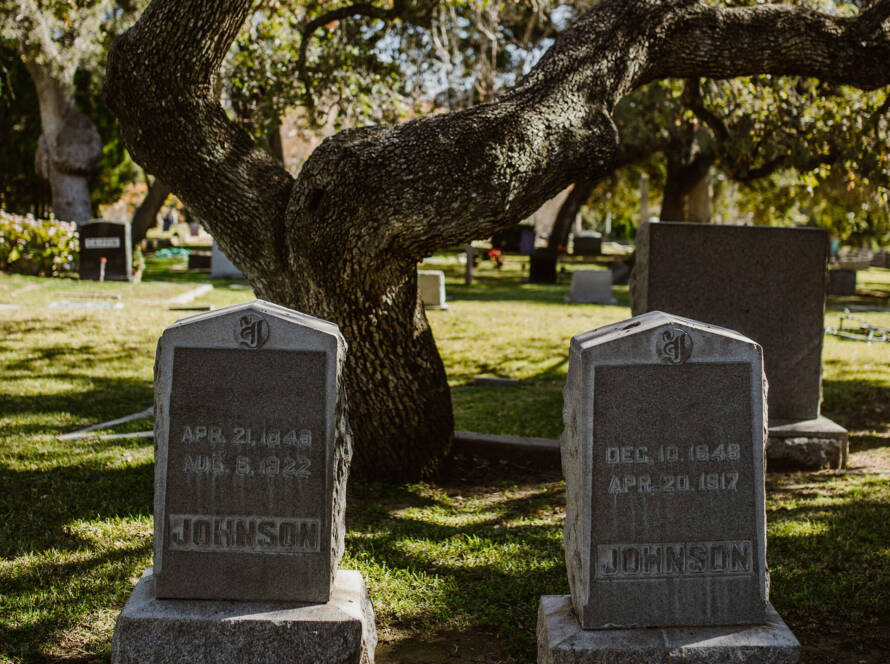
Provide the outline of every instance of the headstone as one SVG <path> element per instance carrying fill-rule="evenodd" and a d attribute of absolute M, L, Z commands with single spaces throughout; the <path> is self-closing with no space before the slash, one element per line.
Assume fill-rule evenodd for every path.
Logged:
<path fill-rule="evenodd" d="M 856 295 L 857 270 L 838 268 L 836 269 L 829 269 L 828 273 L 829 277 L 828 284 L 828 294 L 845 296 L 848 295 Z"/>
<path fill-rule="evenodd" d="M 577 270 L 572 273 L 570 292 L 567 301 L 574 303 L 616 304 L 616 301 L 611 292 L 612 280 L 612 272 L 608 270 Z"/>
<path fill-rule="evenodd" d="M 105 220 L 94 220 L 78 226 L 79 242 L 79 277 L 84 280 L 125 281 L 133 281 L 132 265 L 131 232 L 129 223 Z"/>
<path fill-rule="evenodd" d="M 555 252 L 545 249 L 538 249 L 529 258 L 530 262 L 529 279 L 529 283 L 538 283 L 555 284 L 557 281 L 557 256 Z"/>
<path fill-rule="evenodd" d="M 733 329 L 755 340 L 763 347 L 767 377 L 770 383 L 769 409 L 772 425 L 800 422 L 801 433 L 810 443 L 840 452 L 831 455 L 827 465 L 843 468 L 848 442 L 846 431 L 820 415 L 821 389 L 821 363 L 829 242 L 828 233 L 822 229 L 737 226 L 656 222 L 644 224 L 638 233 L 636 257 L 630 286 L 632 312 L 636 315 L 648 311 L 659 310 Z M 799 440 L 786 426 L 782 431 L 770 429 L 769 459 L 773 459 L 777 451 Z M 781 458 L 816 459 L 819 455 L 798 455 L 792 450 Z M 813 467 L 803 462 L 798 468 Z"/>
<path fill-rule="evenodd" d="M 443 271 L 439 270 L 418 270 L 417 275 L 418 283 L 418 287 L 424 307 L 428 309 L 447 309 L 445 290 L 445 276 Z"/>
<path fill-rule="evenodd" d="M 771 418 L 804 420 L 819 417 L 821 394 L 821 361 L 829 237 L 825 230 L 809 229 L 657 222 L 644 224 L 638 233 L 636 261 L 631 280 L 631 306 L 634 315 L 659 310 L 736 330 L 753 339 L 763 347 L 770 388 L 769 405 Z"/>
<path fill-rule="evenodd" d="M 360 661 L 373 661 L 373 613 L 361 575 L 336 569 L 343 550 L 345 490 L 351 447 L 341 375 L 346 343 L 334 324 L 259 300 L 185 318 L 166 329 L 159 342 L 155 365 L 155 443 L 154 566 L 141 580 L 117 623 L 113 662 L 147 661 L 142 656 L 163 647 L 167 661 L 242 662 L 244 652 L 288 651 L 298 646 L 308 652 L 327 652 L 326 657 L 293 661 Z M 346 642 L 358 644 L 350 657 L 333 657 Z M 343 629 L 342 639 L 330 634 Z"/>
<path fill-rule="evenodd" d="M 521 227 L 519 243 L 519 253 L 526 255 L 531 255 L 535 249 L 535 231 L 534 227 Z"/>
<path fill-rule="evenodd" d="M 228 258 L 221 250 L 215 239 L 212 244 L 211 255 L 211 267 L 210 278 L 217 279 L 243 279 L 244 277 L 242 273 Z"/>
<path fill-rule="evenodd" d="M 188 270 L 210 271 L 212 267 L 212 252 L 202 251 L 190 251 L 188 257 Z"/>
<path fill-rule="evenodd" d="M 571 597 L 542 597 L 539 614 L 539 662 L 664 662 L 681 650 L 694 662 L 795 662 L 799 644 L 769 604 L 766 562 L 764 460 L 766 417 L 762 348 L 739 333 L 660 312 L 653 312 L 572 338 L 565 398 L 562 458 L 566 487 L 565 553 Z"/>
<path fill-rule="evenodd" d="M 585 256 L 598 256 L 602 254 L 602 235 L 594 231 L 583 231 L 573 236 L 573 254 Z"/>
<path fill-rule="evenodd" d="M 154 574 L 158 598 L 187 598 L 327 602 L 342 545 L 342 503 L 335 499 L 339 490 L 334 464 L 344 451 L 335 446 L 338 367 L 346 345 L 335 325 L 266 302 L 258 301 L 180 320 L 165 331 L 159 342 L 156 363 L 156 481 Z"/>

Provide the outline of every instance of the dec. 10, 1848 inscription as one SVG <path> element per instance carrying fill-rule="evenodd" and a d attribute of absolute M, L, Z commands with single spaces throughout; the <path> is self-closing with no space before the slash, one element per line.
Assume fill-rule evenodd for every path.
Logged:
<path fill-rule="evenodd" d="M 583 628 L 738 624 L 763 622 L 766 604 L 763 481 L 763 408 L 762 363 L 759 346 L 735 333 L 656 312 L 573 338 L 566 395 L 566 441 L 563 449 L 567 488 L 566 551 L 573 600 Z"/>
<path fill-rule="evenodd" d="M 168 329 L 160 343 L 158 370 L 162 420 L 159 432 L 158 481 L 163 489 L 156 499 L 156 551 L 155 574 L 158 597 L 182 598 L 326 601 L 332 570 L 330 444 L 337 354 L 342 342 L 334 326 L 318 320 L 318 327 L 307 327 L 287 318 L 289 312 L 264 302 L 187 319 Z"/>

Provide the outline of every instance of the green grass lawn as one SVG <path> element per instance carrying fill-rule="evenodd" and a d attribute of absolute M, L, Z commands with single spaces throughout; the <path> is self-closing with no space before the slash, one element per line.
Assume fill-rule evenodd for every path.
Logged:
<path fill-rule="evenodd" d="M 19 306 L 0 309 L 0 571 L 0 662 L 108 662 L 113 624 L 135 581 L 152 559 L 152 444 L 146 439 L 57 441 L 58 434 L 145 409 L 153 402 L 152 369 L 156 341 L 165 327 L 189 312 L 171 311 L 170 299 L 208 281 L 201 275 L 181 270 L 182 261 L 149 259 L 143 284 L 90 283 L 0 275 L 0 303 Z M 558 473 L 512 465 L 463 460 L 437 482 L 406 485 L 350 484 L 347 545 L 342 567 L 361 570 L 370 587 L 381 637 L 377 662 L 533 662 L 535 657 L 535 614 L 539 595 L 568 592 L 561 540 L 565 488 Z M 804 645 L 804 662 L 890 662 L 890 344 L 867 344 L 826 337 L 824 356 L 825 413 L 851 430 L 851 471 L 768 475 L 768 557 L 772 578 L 771 600 Z M 559 286 L 526 285 L 523 263 L 510 257 L 502 271 L 482 262 L 473 286 L 464 286 L 460 264 L 432 265 L 448 274 L 449 310 L 429 314 L 449 374 L 458 430 L 558 437 L 569 339 L 575 334 L 629 316 L 626 287 L 614 287 L 619 306 L 567 305 L 568 274 Z M 836 324 L 844 306 L 890 307 L 890 270 L 873 269 L 860 276 L 860 296 L 830 299 L 825 323 Z M 250 290 L 233 290 L 223 281 L 191 304 L 221 307 L 251 298 Z M 51 302 L 84 300 L 83 295 L 119 297 L 120 309 L 53 308 Z M 518 378 L 516 387 L 473 387 L 479 375 Z M 152 424 L 147 419 L 114 427 L 115 432 L 148 430 Z M 890 327 L 890 312 L 861 313 L 873 324 Z"/>

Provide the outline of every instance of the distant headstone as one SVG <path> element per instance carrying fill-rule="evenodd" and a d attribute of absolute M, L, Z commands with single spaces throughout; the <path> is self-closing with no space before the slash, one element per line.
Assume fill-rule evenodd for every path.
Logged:
<path fill-rule="evenodd" d="M 445 276 L 443 271 L 439 270 L 418 270 L 417 274 L 418 284 L 418 289 L 425 308 L 430 309 L 447 309 L 445 289 Z"/>
<path fill-rule="evenodd" d="M 574 303 L 616 304 L 616 301 L 611 292 L 612 280 L 612 272 L 608 270 L 577 270 L 573 272 L 568 301 Z"/>
<path fill-rule="evenodd" d="M 211 255 L 210 278 L 217 279 L 243 279 L 244 277 L 242 273 L 229 259 L 221 250 L 215 239 L 212 245 Z"/>
<path fill-rule="evenodd" d="M 522 227 L 520 232 L 519 249 L 519 253 L 526 255 L 530 255 L 534 253 L 536 236 L 534 227 Z"/>
<path fill-rule="evenodd" d="M 538 283 L 555 284 L 557 281 L 557 256 L 555 252 L 545 249 L 538 249 L 530 256 L 529 283 Z"/>
<path fill-rule="evenodd" d="M 636 261 L 631 280 L 631 302 L 633 315 L 658 310 L 737 330 L 763 346 L 770 388 L 769 403 L 771 418 L 804 420 L 819 417 L 821 394 L 821 360 L 829 237 L 825 230 L 809 229 L 657 222 L 644 224 L 638 233 Z"/>
<path fill-rule="evenodd" d="M 766 387 L 761 347 L 737 332 L 658 312 L 654 312 L 573 337 L 565 395 L 562 459 L 566 486 L 565 552 L 571 598 L 542 597 L 539 614 L 539 662 L 664 662 L 681 647 L 690 661 L 727 662 L 795 662 L 799 644 L 769 604 L 766 559 L 764 465 Z"/>
<path fill-rule="evenodd" d="M 341 373 L 346 345 L 336 325 L 263 301 L 255 301 L 185 318 L 166 329 L 159 342 L 155 366 L 155 443 L 154 566 L 142 578 L 117 622 L 112 662 L 171 661 L 217 662 L 274 661 L 284 652 L 300 651 L 308 657 L 294 661 L 372 661 L 376 637 L 371 606 L 361 574 L 337 569 L 344 542 L 345 487 L 351 450 Z"/>
<path fill-rule="evenodd" d="M 212 253 L 205 251 L 190 251 L 188 257 L 188 270 L 210 271 L 212 267 Z"/>
<path fill-rule="evenodd" d="M 828 293 L 832 295 L 856 295 L 857 270 L 838 268 L 840 269 L 830 269 L 828 272 L 829 277 L 828 284 Z"/>
<path fill-rule="evenodd" d="M 79 277 L 84 280 L 129 281 L 133 280 L 132 267 L 131 230 L 128 222 L 97 220 L 78 225 L 79 243 Z"/>
<path fill-rule="evenodd" d="M 602 254 L 602 235 L 594 231 L 583 231 L 573 236 L 573 254 L 585 256 L 598 256 Z"/>

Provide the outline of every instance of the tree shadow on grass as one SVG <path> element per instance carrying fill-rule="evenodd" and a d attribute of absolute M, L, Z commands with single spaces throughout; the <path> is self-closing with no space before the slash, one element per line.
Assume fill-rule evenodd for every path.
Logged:
<path fill-rule="evenodd" d="M 98 632 L 90 623 L 95 616 L 120 611 L 132 588 L 132 576 L 138 573 L 151 555 L 152 541 L 149 537 L 129 547 L 103 550 L 100 554 L 59 563 L 51 560 L 35 564 L 10 582 L 0 578 L 0 594 L 5 594 L 7 608 L 0 623 L 0 656 L 18 657 L 21 662 L 84 662 L 107 661 L 107 656 L 97 655 L 94 651 L 106 651 L 108 635 L 100 627 Z M 66 644 L 65 634 L 74 629 L 76 643 Z M 28 617 L 17 620 L 14 612 Z M 53 602 L 49 597 L 62 598 Z"/>
<path fill-rule="evenodd" d="M 0 486 L 5 487 L 0 497 L 0 558 L 12 559 L 31 552 L 49 549 L 73 550 L 92 545 L 67 532 L 65 527 L 75 521 L 149 516 L 152 510 L 153 492 L 153 463 L 112 468 L 92 467 L 87 465 L 63 466 L 41 470 L 15 470 L 8 467 L 0 467 Z"/>
<path fill-rule="evenodd" d="M 349 502 L 350 525 L 347 546 L 350 558 L 372 558 L 374 565 L 387 569 L 394 578 L 408 584 L 415 574 L 436 578 L 431 588 L 416 588 L 424 598 L 410 609 L 410 614 L 390 617 L 391 624 L 418 629 L 422 635 L 454 624 L 469 625 L 471 630 L 502 637 L 506 651 L 519 662 L 534 660 L 536 611 L 540 595 L 564 593 L 568 590 L 561 541 L 562 523 L 559 514 L 566 501 L 561 483 L 524 485 L 506 492 L 485 482 L 482 487 L 462 482 L 447 481 L 434 487 L 450 496 L 471 495 L 474 500 L 484 500 L 486 505 L 464 523 L 460 523 L 463 509 L 458 498 L 430 498 L 431 491 L 420 496 L 423 504 L 411 505 L 412 492 L 389 489 L 382 500 L 374 487 L 354 487 Z M 417 508 L 433 507 L 431 519 L 405 512 L 406 504 Z"/>
<path fill-rule="evenodd" d="M 873 430 L 886 431 L 890 430 L 890 385 L 878 380 L 854 379 L 843 380 L 827 379 L 823 381 L 824 403 L 822 409 L 823 414 L 850 430 Z"/>
<path fill-rule="evenodd" d="M 16 381 L 27 381 L 28 377 L 6 378 L 8 392 L 0 395 L 0 413 L 8 420 L 2 433 L 4 438 L 40 434 L 56 435 L 67 432 L 78 425 L 86 426 L 117 418 L 143 410 L 153 404 L 154 392 L 151 382 L 134 378 L 90 376 L 86 367 L 83 372 L 66 372 L 53 375 L 55 379 L 83 387 L 50 394 L 14 393 Z M 64 415 L 64 425 L 59 419 Z"/>
<path fill-rule="evenodd" d="M 886 525 L 890 520 L 890 503 L 876 498 L 864 499 L 858 494 L 837 497 L 836 503 L 814 500 L 807 504 L 768 510 L 768 556 L 771 572 L 771 600 L 803 645 L 802 661 L 814 664 L 842 662 L 852 664 L 885 662 L 890 643 L 890 571 L 886 563 Z M 829 476 L 807 475 L 801 478 L 805 485 L 771 487 L 770 496 L 795 501 L 813 499 L 825 493 L 826 485 L 835 479 Z M 865 483 L 878 483 L 883 480 L 875 479 Z"/>

